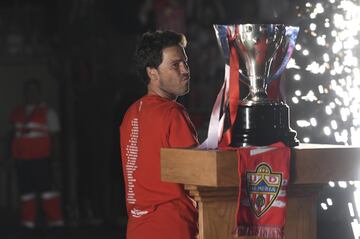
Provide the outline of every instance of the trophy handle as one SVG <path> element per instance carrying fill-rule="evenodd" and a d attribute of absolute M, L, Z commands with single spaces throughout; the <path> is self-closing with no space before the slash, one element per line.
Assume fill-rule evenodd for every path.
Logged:
<path fill-rule="evenodd" d="M 276 79 L 282 74 L 291 58 L 293 51 L 295 47 L 295 43 L 299 32 L 299 27 L 287 26 L 286 28 L 285 39 L 285 43 L 284 43 L 287 50 L 285 55 L 280 66 L 277 70 L 273 75 L 268 77 L 265 79 L 266 83 L 266 85 L 269 85 L 272 81 Z"/>

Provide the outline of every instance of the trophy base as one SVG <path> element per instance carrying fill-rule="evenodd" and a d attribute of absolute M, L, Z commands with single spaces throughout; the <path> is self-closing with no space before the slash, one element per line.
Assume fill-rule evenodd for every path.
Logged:
<path fill-rule="evenodd" d="M 296 132 L 289 127 L 289 110 L 288 106 L 281 102 L 266 102 L 268 103 L 256 104 L 239 105 L 236 119 L 232 131 L 231 147 L 256 146 L 263 146 L 272 144 L 281 141 L 287 146 L 292 147 L 299 145 L 299 142 L 296 138 Z"/>

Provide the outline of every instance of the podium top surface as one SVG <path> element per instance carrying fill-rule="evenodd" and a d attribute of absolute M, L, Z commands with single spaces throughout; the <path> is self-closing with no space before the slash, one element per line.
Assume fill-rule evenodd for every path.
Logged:
<path fill-rule="evenodd" d="M 163 181 L 197 185 L 218 187 L 237 186 L 239 181 L 237 172 L 238 166 L 237 159 L 235 151 L 211 150 L 190 149 L 164 148 L 161 151 L 161 177 Z M 360 180 L 360 147 L 333 145 L 311 144 L 301 144 L 292 148 L 291 171 L 291 181 L 295 184 L 322 184 L 331 181 L 339 181 Z"/>

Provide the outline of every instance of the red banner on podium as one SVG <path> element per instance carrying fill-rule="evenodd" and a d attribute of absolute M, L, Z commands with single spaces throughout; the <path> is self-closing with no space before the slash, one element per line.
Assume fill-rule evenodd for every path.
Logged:
<path fill-rule="evenodd" d="M 284 233 L 285 219 L 287 204 L 287 189 L 289 181 L 290 161 L 290 148 L 280 142 L 268 146 L 260 147 L 249 147 L 237 148 L 238 163 L 238 167 L 240 182 L 238 205 L 236 216 L 236 227 L 234 232 L 235 236 L 254 236 L 266 238 L 284 238 Z"/>

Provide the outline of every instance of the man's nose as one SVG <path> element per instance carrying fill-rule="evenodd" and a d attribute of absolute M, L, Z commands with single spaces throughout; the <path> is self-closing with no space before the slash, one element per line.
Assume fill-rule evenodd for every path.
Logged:
<path fill-rule="evenodd" d="M 186 74 L 190 73 L 189 67 L 187 63 L 183 62 L 181 62 L 180 65 L 181 66 L 180 69 L 182 74 Z"/>

